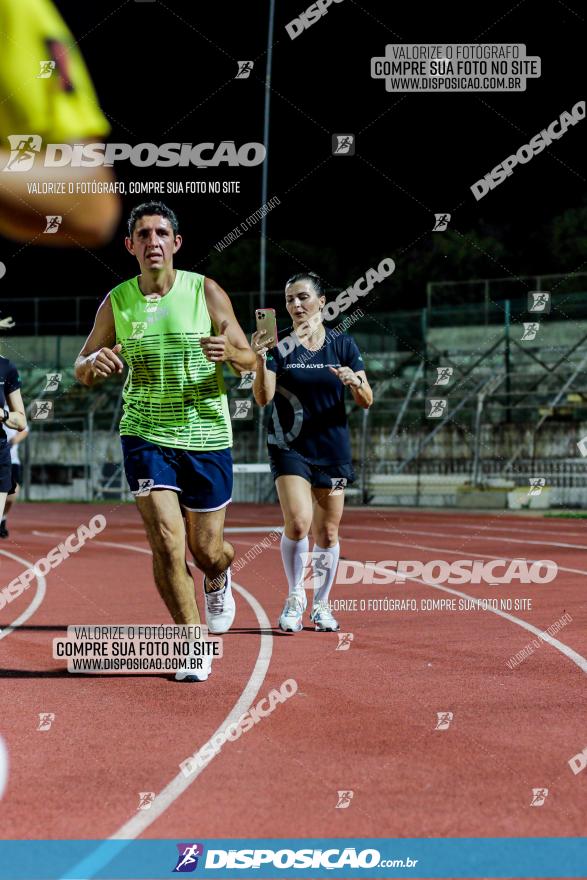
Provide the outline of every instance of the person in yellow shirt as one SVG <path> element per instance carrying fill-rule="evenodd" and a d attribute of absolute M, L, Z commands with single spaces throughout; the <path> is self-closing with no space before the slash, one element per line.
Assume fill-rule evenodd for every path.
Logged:
<path fill-rule="evenodd" d="M 120 202 L 116 193 L 74 194 L 55 192 L 30 194 L 27 185 L 32 181 L 42 184 L 60 181 L 114 181 L 112 170 L 107 168 L 44 168 L 42 160 L 45 143 L 102 142 L 111 129 L 99 106 L 92 82 L 81 53 L 72 35 L 51 0 L 0 0 L 0 170 L 0 234 L 18 240 L 27 241 L 35 237 L 35 244 L 96 246 L 109 241 L 119 220 Z M 62 221 L 55 233 L 44 235 L 48 215 L 62 215 Z M 14 164 L 28 156 L 36 160 L 22 165 L 26 170 L 19 170 Z"/>

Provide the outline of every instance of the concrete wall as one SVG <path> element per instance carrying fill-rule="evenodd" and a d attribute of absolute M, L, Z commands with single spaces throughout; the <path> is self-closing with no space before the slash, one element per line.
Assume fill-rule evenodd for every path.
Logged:
<path fill-rule="evenodd" d="M 439 349 L 445 351 L 456 350 L 475 350 L 482 352 L 491 346 L 504 332 L 504 325 L 491 325 L 470 325 L 450 327 L 430 327 L 427 335 L 430 342 Z M 587 335 L 587 321 L 551 321 L 547 315 L 541 324 L 536 338 L 533 342 L 523 343 L 531 346 L 554 346 L 569 347 Z M 523 332 L 522 323 L 516 322 L 510 326 L 510 336 L 512 340 L 519 340 Z M 534 318 L 528 314 L 524 321 L 530 321 Z"/>
<path fill-rule="evenodd" d="M 79 336 L 20 336 L 3 334 L 0 338 L 0 354 L 10 359 L 19 367 L 27 367 L 34 366 L 54 370 L 72 367 L 87 337 Z"/>

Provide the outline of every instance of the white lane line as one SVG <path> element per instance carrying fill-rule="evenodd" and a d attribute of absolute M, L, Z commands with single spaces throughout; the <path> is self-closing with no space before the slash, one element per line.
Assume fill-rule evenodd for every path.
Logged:
<path fill-rule="evenodd" d="M 565 644 L 531 624 L 506 612 L 490 607 L 481 610 L 493 613 L 533 633 L 559 651 L 579 667 L 583 672 L 587 673 L 587 659 Z M 405 579 L 419 583 L 428 587 L 452 594 L 456 596 L 478 602 L 479 598 L 439 584 L 427 582 L 423 579 L 406 575 Z M 417 545 L 407 545 L 403 542 L 386 541 L 387 544 L 404 547 L 408 546 L 417 549 L 430 549 L 436 552 L 445 552 L 452 555 L 456 555 L 454 551 L 443 548 L 428 548 Z M 345 542 L 369 543 L 381 546 L 382 541 L 356 538 L 344 538 Z M 382 573 L 389 574 L 388 570 L 374 564 L 373 569 Z M 471 556 L 481 556 L 482 554 L 470 553 Z M 578 573 L 587 575 L 587 571 L 579 571 Z M 504 557 L 489 557 L 495 559 Z"/>
<path fill-rule="evenodd" d="M 492 611 L 498 615 L 524 628 L 538 636 L 565 655 L 580 667 L 583 672 L 587 672 L 587 660 L 581 655 L 565 644 L 523 620 L 498 609 L 487 608 L 486 611 Z M 404 541 L 392 541 L 385 539 L 385 545 L 407 547 L 434 552 L 446 553 L 455 556 L 460 556 L 463 551 L 456 551 L 441 547 L 432 547 L 427 545 L 413 544 L 408 544 Z M 478 597 L 473 596 L 414 577 L 406 577 L 407 580 L 412 580 L 430 587 L 454 594 L 460 597 L 478 601 Z M 498 557 L 488 553 L 483 554 L 468 551 L 469 556 L 488 559 L 503 559 L 507 561 L 512 561 L 516 558 L 502 556 Z M 375 544 L 381 546 L 383 542 L 369 539 L 343 537 L 342 541 L 346 543 L 350 542 Z M 560 571 L 587 576 L 587 571 L 561 566 L 557 564 Z M 394 533 L 399 530 L 380 528 L 374 530 Z M 358 528 L 371 531 L 371 527 L 348 526 L 348 528 Z M 387 570 L 374 566 L 374 570 L 389 574 Z"/>
<path fill-rule="evenodd" d="M 478 553 L 468 550 L 452 550 L 442 547 L 434 547 L 427 545 L 416 544 L 403 541 L 393 541 L 388 539 L 384 539 L 379 541 L 363 538 L 350 538 L 345 536 L 341 539 L 345 542 L 353 542 L 375 544 L 379 546 L 385 545 L 422 550 L 444 553 L 455 556 L 459 558 L 464 558 L 463 553 L 468 557 L 476 557 L 486 559 L 512 561 L 523 558 L 529 562 L 544 561 L 536 559 L 527 559 L 524 557 L 514 557 L 498 556 L 488 553 Z M 563 566 L 556 563 L 558 571 L 560 571 L 587 576 L 587 571 Z"/>
<path fill-rule="evenodd" d="M 283 524 L 278 526 L 267 526 L 245 527 L 228 527 L 224 529 L 225 533 L 237 534 L 242 533 L 269 532 L 283 532 Z"/>
<path fill-rule="evenodd" d="M 35 573 L 35 577 L 37 582 L 37 589 L 33 598 L 30 604 L 21 615 L 8 626 L 0 630 L 0 640 L 6 637 L 15 630 L 15 628 L 27 621 L 36 611 L 44 599 L 46 592 L 46 579 L 41 575 Z M 9 765 L 7 749 L 2 738 L 0 736 L 0 800 L 1 800 L 6 784 L 8 776 L 8 769 Z M 1 554 L 18 562 L 25 566 L 25 569 L 31 568 L 35 564 L 4 550 L 0 550 Z"/>
<path fill-rule="evenodd" d="M 587 673 L 587 659 L 568 646 L 531 624 L 506 612 L 490 607 L 480 609 L 483 611 L 491 612 L 517 625 L 538 636 L 543 640 L 559 651 L 574 663 L 585 673 Z M 454 589 L 437 584 L 428 582 L 422 579 L 414 577 L 406 576 L 406 580 L 412 580 L 429 587 L 435 589 L 463 598 L 478 602 L 482 601 L 477 597 L 472 596 Z M 385 569 L 379 567 L 379 571 L 389 574 L 389 572 Z M 378 566 L 374 566 L 374 570 L 378 570 Z"/>
<path fill-rule="evenodd" d="M 9 764 L 8 753 L 3 739 L 0 736 L 0 801 L 2 798 L 8 777 L 8 772 Z"/>
<path fill-rule="evenodd" d="M 37 589 L 33 598 L 30 604 L 21 615 L 14 620 L 11 624 L 0 631 L 0 640 L 4 638 L 29 619 L 41 605 L 46 593 L 46 580 L 44 576 L 35 572 L 35 576 L 37 583 Z M 5 550 L 0 550 L 0 554 L 12 559 L 24 565 L 26 569 L 32 568 L 36 562 L 30 562 Z"/>
<path fill-rule="evenodd" d="M 476 526 L 462 523 L 458 523 L 458 528 L 462 528 L 477 531 L 499 531 L 526 534 L 530 531 L 528 528 L 525 529 L 513 527 L 502 527 L 491 525 Z M 543 530 L 534 528 L 534 522 L 532 522 L 532 527 L 531 531 L 536 535 L 547 535 L 550 530 L 551 536 L 570 537 L 574 537 L 587 538 L 587 525 L 584 532 L 571 532 L 561 529 L 561 530 L 549 528 Z"/>
<path fill-rule="evenodd" d="M 405 528 L 387 528 L 371 526 L 348 526 L 354 530 L 381 531 L 388 533 L 422 535 L 427 536 L 452 538 L 456 540 L 465 538 L 468 540 L 469 536 L 454 534 L 438 532 L 427 530 L 420 530 Z M 508 538 L 500 536 L 486 536 L 478 534 L 473 537 L 480 540 L 493 541 L 499 540 L 508 543 L 514 543 L 526 545 L 530 544 L 535 545 L 587 550 L 587 545 L 581 545 L 545 540 L 539 540 Z"/>
<path fill-rule="evenodd" d="M 224 533 L 237 533 L 273 531 L 283 531 L 283 525 L 275 526 L 276 527 L 271 526 L 261 525 L 262 526 L 238 527 L 224 527 Z M 144 537 L 145 533 L 144 528 L 120 526 L 118 524 L 116 527 L 118 531 L 125 533 L 131 533 Z M 47 533 L 34 531 L 33 534 L 40 535 L 44 535 Z"/>
<path fill-rule="evenodd" d="M 201 767 L 187 777 L 180 771 L 155 798 L 150 809 L 136 814 L 89 855 L 70 869 L 63 875 L 62 880 L 73 880 L 81 877 L 88 880 L 112 860 L 115 855 L 126 847 L 129 841 L 138 837 L 176 801 L 199 776 L 205 767 Z M 273 636 L 268 632 L 263 632 L 256 662 L 250 677 L 243 691 L 228 715 L 210 737 L 209 741 L 239 719 L 252 705 L 259 691 L 267 672 L 272 654 Z M 271 630 L 271 624 L 263 608 L 256 598 L 243 587 L 233 581 L 232 586 L 249 603 L 255 614 L 262 630 Z M 141 553 L 152 555 L 150 550 L 130 545 L 104 541 L 94 541 L 93 543 L 130 550 Z M 204 684 L 184 683 L 176 686 L 196 690 Z M 120 841 L 119 846 L 115 847 L 107 841 Z M 194 749 L 192 754 L 196 753 L 203 745 L 199 744 Z M 209 766 L 216 757 L 216 754 L 205 766 Z"/>

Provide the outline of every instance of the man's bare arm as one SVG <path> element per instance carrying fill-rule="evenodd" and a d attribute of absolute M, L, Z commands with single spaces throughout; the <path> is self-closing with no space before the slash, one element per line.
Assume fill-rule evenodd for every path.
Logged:
<path fill-rule="evenodd" d="M 88 247 L 96 247 L 105 244 L 111 239 L 120 218 L 121 204 L 118 195 L 106 193 L 83 194 L 79 193 L 29 193 L 27 185 L 36 180 L 41 184 L 62 182 L 65 178 L 74 184 L 94 180 L 101 182 L 113 182 L 115 178 L 111 169 L 102 167 L 94 168 L 86 167 L 61 169 L 44 167 L 40 155 L 30 171 L 0 174 L 0 234 L 19 241 L 26 241 L 39 236 L 35 243 L 50 246 L 74 246 L 78 244 Z M 47 215 L 60 215 L 64 218 L 57 232 L 44 235 Z M 0 167 L 5 168 L 11 153 L 0 149 Z"/>
<path fill-rule="evenodd" d="M 75 363 L 75 377 L 84 385 L 91 386 L 107 378 L 112 375 L 123 371 L 123 364 L 118 355 L 121 349 L 121 344 L 115 345 L 116 335 L 114 316 L 109 294 L 101 304 L 96 315 L 94 326 L 85 343 Z"/>
<path fill-rule="evenodd" d="M 211 279 L 205 277 L 205 293 L 208 310 L 218 336 L 202 338 L 201 343 L 204 353 L 208 360 L 215 361 L 226 361 L 238 373 L 255 370 L 256 357 L 249 344 L 245 335 L 236 318 L 230 299 L 224 290 L 215 282 Z"/>

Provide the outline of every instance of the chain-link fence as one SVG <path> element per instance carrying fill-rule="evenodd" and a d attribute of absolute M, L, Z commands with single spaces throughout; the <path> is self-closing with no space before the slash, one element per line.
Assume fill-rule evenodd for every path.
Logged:
<path fill-rule="evenodd" d="M 354 322 L 350 331 L 360 346 L 375 399 L 370 411 L 359 410 L 349 398 L 348 409 L 358 481 L 348 499 L 377 503 L 424 503 L 428 495 L 451 503 L 459 485 L 479 490 L 501 483 L 510 489 L 528 486 L 529 478 L 547 478 L 552 489 L 573 489 L 571 505 L 583 506 L 585 461 L 578 443 L 587 432 L 587 296 L 577 292 L 551 293 L 546 304 L 526 293 L 520 299 L 396 312 L 362 308 L 362 315 L 350 310 Z M 128 499 L 116 429 L 120 418 L 122 382 L 119 377 L 90 390 L 75 383 L 72 364 L 85 338 L 72 332 L 46 334 L 46 315 L 86 332 L 97 301 L 81 296 L 58 318 L 64 300 L 39 300 L 28 320 L 0 339 L 0 351 L 18 365 L 24 380 L 23 394 L 27 405 L 44 398 L 53 401 L 50 418 L 29 417 L 32 433 L 24 449 L 26 498 Z M 252 405 L 252 389 L 240 387 L 239 378 L 226 375 L 230 399 L 251 401 L 245 418 L 233 418 L 235 462 L 242 465 L 266 463 L 265 432 L 269 412 Z M 266 470 L 242 467 L 235 480 L 238 500 L 270 501 L 275 499 L 272 480 Z M 238 311 L 254 308 L 256 295 L 243 293 Z M 60 374 L 57 392 L 45 391 L 49 374 Z M 282 312 L 282 292 L 270 294 Z M 43 324 L 43 336 L 25 333 Z"/>

